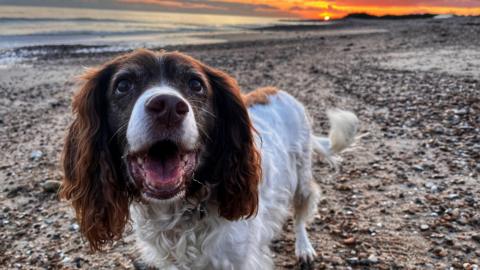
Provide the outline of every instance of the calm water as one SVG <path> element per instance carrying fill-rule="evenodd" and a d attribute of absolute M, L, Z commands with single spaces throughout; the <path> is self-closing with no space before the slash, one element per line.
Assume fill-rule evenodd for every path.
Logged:
<path fill-rule="evenodd" d="M 194 37 L 202 33 L 239 31 L 259 26 L 271 25 L 280 23 L 280 18 L 213 15 L 158 12 L 150 12 L 107 10 L 33 7 L 6 6 L 0 6 L 0 48 L 8 48 L 32 45 L 73 44 L 96 45 L 124 45 L 128 43 L 137 42 L 137 46 L 147 43 L 157 43 L 153 45 L 169 45 L 185 43 L 199 43 L 212 42 L 211 40 Z"/>
<path fill-rule="evenodd" d="M 282 18 L 197 14 L 162 12 L 151 12 L 95 9 L 39 7 L 9 6 L 0 4 L 0 69 L 5 69 L 29 59 L 34 59 L 39 56 L 56 55 L 58 47 L 54 45 L 81 45 L 68 47 L 69 52 L 80 54 L 88 54 L 94 52 L 121 52 L 141 47 L 150 48 L 156 48 L 170 45 L 219 43 L 224 41 L 217 38 L 213 38 L 211 34 L 222 33 L 242 33 L 254 28 L 275 25 L 285 25 L 312 24 L 312 22 L 305 22 L 289 20 Z"/>

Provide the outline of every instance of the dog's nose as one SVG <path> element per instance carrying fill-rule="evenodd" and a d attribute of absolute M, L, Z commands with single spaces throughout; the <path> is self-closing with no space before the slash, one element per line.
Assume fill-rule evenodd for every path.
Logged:
<path fill-rule="evenodd" d="M 157 121 L 161 124 L 168 126 L 172 126 L 177 124 L 181 122 L 185 117 L 189 110 L 189 108 L 185 101 L 184 101 L 179 97 L 172 95 L 159 95 L 150 98 L 146 103 L 146 108 L 148 112 L 152 115 L 156 117 Z"/>

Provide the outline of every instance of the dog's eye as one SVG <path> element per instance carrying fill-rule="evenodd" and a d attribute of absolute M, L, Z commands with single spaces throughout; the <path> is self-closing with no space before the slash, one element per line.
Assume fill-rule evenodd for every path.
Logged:
<path fill-rule="evenodd" d="M 202 92 L 203 88 L 203 86 L 201 82 L 200 81 L 196 79 L 193 79 L 189 81 L 189 84 L 188 84 L 191 91 L 198 93 Z"/>
<path fill-rule="evenodd" d="M 117 84 L 116 91 L 119 93 L 125 93 L 131 91 L 133 88 L 133 83 L 131 81 L 127 80 L 122 80 Z"/>

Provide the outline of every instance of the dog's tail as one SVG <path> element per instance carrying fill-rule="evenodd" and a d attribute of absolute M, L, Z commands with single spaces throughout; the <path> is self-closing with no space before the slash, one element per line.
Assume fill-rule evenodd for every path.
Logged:
<path fill-rule="evenodd" d="M 327 111 L 327 115 L 329 120 L 330 126 L 329 137 L 324 137 L 313 135 L 313 148 L 315 152 L 322 154 L 329 163 L 334 167 L 336 167 L 336 162 L 333 154 L 339 153 L 351 145 L 354 141 L 359 121 L 354 113 L 337 109 Z"/>

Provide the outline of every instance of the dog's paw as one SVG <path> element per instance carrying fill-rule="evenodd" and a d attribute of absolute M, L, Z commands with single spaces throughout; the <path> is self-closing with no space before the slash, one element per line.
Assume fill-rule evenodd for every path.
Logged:
<path fill-rule="evenodd" d="M 300 259 L 298 263 L 299 265 L 299 269 L 302 270 L 311 270 L 315 269 L 314 265 L 314 261 L 306 261 L 302 259 Z"/>
<path fill-rule="evenodd" d="M 314 269 L 313 265 L 315 257 L 316 257 L 316 253 L 314 249 L 308 239 L 302 239 L 297 239 L 296 244 L 296 255 L 298 259 L 300 267 L 300 269 Z"/>

